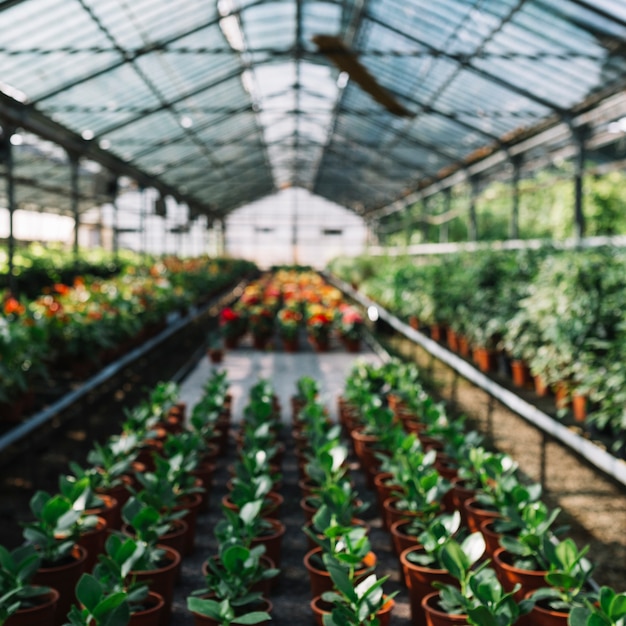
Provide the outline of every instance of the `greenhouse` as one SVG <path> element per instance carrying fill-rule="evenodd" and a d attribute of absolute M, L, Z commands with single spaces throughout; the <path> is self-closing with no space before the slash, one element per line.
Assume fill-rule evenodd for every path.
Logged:
<path fill-rule="evenodd" d="M 0 603 L 0 626 L 224 626 L 246 624 L 333 626 L 546 626 L 625 626 L 626 608 L 626 3 L 617 0 L 282 0 L 0 0 Z"/>

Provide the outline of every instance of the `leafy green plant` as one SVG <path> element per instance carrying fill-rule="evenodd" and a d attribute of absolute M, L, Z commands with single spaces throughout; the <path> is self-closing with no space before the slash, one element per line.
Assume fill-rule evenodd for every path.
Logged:
<path fill-rule="evenodd" d="M 4 624 L 8 617 L 21 608 L 26 607 L 48 592 L 48 587 L 31 585 L 31 581 L 41 563 L 41 556 L 32 544 L 25 544 L 10 551 L 0 545 L 0 625 Z"/>
<path fill-rule="evenodd" d="M 75 544 L 77 525 L 81 516 L 81 512 L 73 507 L 71 501 L 66 497 L 59 494 L 52 496 L 43 491 L 37 491 L 30 500 L 30 509 L 36 521 L 23 523 L 24 528 L 23 535 L 26 541 L 36 546 L 41 554 L 43 563 L 50 564 L 60 561 L 69 556 Z"/>
<path fill-rule="evenodd" d="M 130 618 L 130 609 L 126 593 L 122 591 L 107 594 L 104 588 L 93 574 L 83 573 L 76 586 L 76 598 L 80 602 L 80 606 L 73 605 L 68 615 L 69 626 L 126 626 Z"/>
<path fill-rule="evenodd" d="M 209 595 L 217 601 L 227 599 L 240 605 L 248 604 L 248 598 L 255 600 L 259 595 L 253 591 L 254 585 L 273 578 L 279 574 L 278 569 L 264 565 L 262 557 L 265 552 L 265 546 L 261 545 L 249 548 L 241 544 L 228 544 L 220 548 L 218 555 L 214 558 L 209 558 L 206 563 L 206 571 L 203 588 L 193 592 L 193 596 L 204 596 Z"/>
<path fill-rule="evenodd" d="M 591 601 L 590 597 L 584 599 L 585 606 L 576 606 L 571 609 L 568 618 L 568 626 L 624 626 L 626 619 L 626 593 L 618 593 L 610 587 L 606 586 L 602 586 L 597 595 L 597 599 Z"/>
<path fill-rule="evenodd" d="M 355 583 L 341 566 L 329 555 L 324 555 L 324 562 L 335 587 L 335 591 L 326 592 L 322 594 L 322 599 L 332 605 L 331 615 L 324 615 L 323 622 L 325 626 L 378 626 L 379 622 L 377 614 L 386 604 L 392 601 L 396 593 L 385 595 L 382 588 L 388 577 L 377 578 L 375 574 L 370 574 L 360 581 Z"/>
<path fill-rule="evenodd" d="M 557 543 L 545 542 L 544 551 L 549 563 L 548 570 L 545 576 L 545 581 L 549 585 L 534 592 L 532 598 L 537 602 L 546 600 L 552 609 L 568 612 L 577 605 L 584 605 L 585 599 L 594 597 L 589 587 L 589 580 L 594 566 L 585 556 L 589 549 L 588 545 L 579 550 L 572 538 L 567 538 Z"/>
<path fill-rule="evenodd" d="M 441 560 L 444 567 L 458 582 L 458 586 L 436 582 L 434 586 L 439 589 L 439 605 L 445 611 L 451 614 L 465 614 L 469 623 L 478 626 L 512 626 L 522 614 L 528 613 L 533 605 L 533 601 L 525 600 L 518 603 L 513 597 L 518 587 L 507 593 L 503 589 L 494 570 L 487 567 L 488 561 L 478 563 L 478 559 L 482 556 L 485 546 L 481 533 L 472 533 L 461 544 L 452 539 L 443 546 L 441 552 Z"/>

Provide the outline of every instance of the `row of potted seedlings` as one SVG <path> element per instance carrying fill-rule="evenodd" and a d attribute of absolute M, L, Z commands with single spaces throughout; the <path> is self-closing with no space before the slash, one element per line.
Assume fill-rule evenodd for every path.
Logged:
<path fill-rule="evenodd" d="M 466 430 L 462 419 L 453 419 L 424 390 L 415 366 L 393 362 L 380 366 L 358 363 L 349 377 L 339 404 L 340 420 L 370 484 L 375 489 L 383 523 L 388 529 L 410 597 L 412 621 L 415 626 L 452 624 L 497 625 L 622 625 L 626 616 L 626 595 L 607 587 L 598 588 L 591 578 L 593 566 L 586 556 L 588 546 L 579 549 L 571 538 L 564 537 L 564 529 L 554 527 L 560 510 L 550 510 L 541 499 L 541 486 L 524 480 L 511 456 L 486 450 L 476 432 Z"/>
<path fill-rule="evenodd" d="M 229 467 L 228 493 L 221 499 L 223 518 L 215 525 L 214 532 L 217 542 L 217 551 L 203 565 L 205 587 L 194 592 L 187 598 L 188 608 L 193 613 L 195 626 L 227 626 L 231 624 L 266 624 L 271 618 L 272 603 L 269 597 L 273 584 L 280 572 L 282 538 L 286 529 L 278 516 L 283 499 L 279 492 L 281 478 L 280 467 L 284 446 L 278 439 L 280 428 L 280 408 L 271 386 L 266 380 L 261 380 L 252 387 L 240 426 L 236 433 L 237 451 L 236 459 Z"/>
<path fill-rule="evenodd" d="M 358 516 L 365 508 L 348 474 L 348 448 L 340 441 L 341 427 L 330 420 L 324 407 L 317 399 L 319 389 L 316 382 L 308 377 L 302 377 L 298 382 L 297 392 L 293 399 L 293 429 L 300 472 L 299 486 L 302 492 L 301 504 L 306 520 L 303 531 L 307 536 L 310 550 L 304 555 L 304 564 L 309 574 L 312 596 L 311 607 L 317 626 L 351 626 L 388 624 L 394 604 L 393 594 L 384 594 L 383 585 L 387 577 L 380 578 L 375 574 L 376 554 L 372 551 L 368 536 L 369 526 Z"/>
<path fill-rule="evenodd" d="M 66 624 L 73 626 L 166 626 L 169 622 L 174 587 L 182 558 L 193 551 L 196 519 L 200 507 L 206 506 L 214 462 L 223 441 L 219 428 L 227 427 L 230 415 L 225 376 L 216 372 L 206 383 L 204 397 L 195 407 L 185 427 L 185 405 L 178 402 L 178 387 L 172 383 L 159 383 L 143 403 L 127 412 L 121 434 L 110 437 L 104 444 L 96 444 L 87 456 L 88 467 L 70 464 L 70 473 L 59 478 L 59 493 L 52 495 L 38 490 L 31 499 L 32 522 L 24 523 L 24 544 L 13 550 L 0 548 L 0 624 L 7 626 Z"/>

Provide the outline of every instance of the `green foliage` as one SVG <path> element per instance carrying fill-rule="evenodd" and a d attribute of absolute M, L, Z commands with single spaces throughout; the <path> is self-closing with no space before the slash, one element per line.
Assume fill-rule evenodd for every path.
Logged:
<path fill-rule="evenodd" d="M 84 572 L 76 585 L 76 598 L 80 604 L 80 608 L 76 605 L 72 607 L 68 616 L 69 622 L 68 626 L 126 626 L 130 619 L 130 609 L 126 593 L 122 591 L 108 594 L 95 576 Z"/>
<path fill-rule="evenodd" d="M 31 602 L 49 591 L 47 587 L 31 585 L 31 581 L 41 563 L 41 557 L 33 545 L 25 544 L 10 551 L 0 545 L 0 625 L 4 624 L 8 617 L 21 608 L 29 606 Z"/>

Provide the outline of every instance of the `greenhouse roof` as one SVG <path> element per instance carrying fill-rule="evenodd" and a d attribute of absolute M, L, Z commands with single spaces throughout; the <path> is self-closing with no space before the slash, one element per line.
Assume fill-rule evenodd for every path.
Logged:
<path fill-rule="evenodd" d="M 626 100 L 621 93 L 626 83 L 626 2 L 617 0 L 177 0 L 0 0 L 0 122 L 27 137 L 14 151 L 19 204 L 59 205 L 69 184 L 67 155 L 51 154 L 35 136 L 60 145 L 75 154 L 187 203 L 198 212 L 217 217 L 284 187 L 298 186 L 366 215 L 407 199 L 416 191 L 500 154 L 508 158 L 525 149 L 531 137 L 571 144 L 578 128 L 591 128 L 594 149 L 615 159 L 615 126 L 626 119 Z M 85 167 L 83 180 L 97 187 L 94 168 Z"/>

